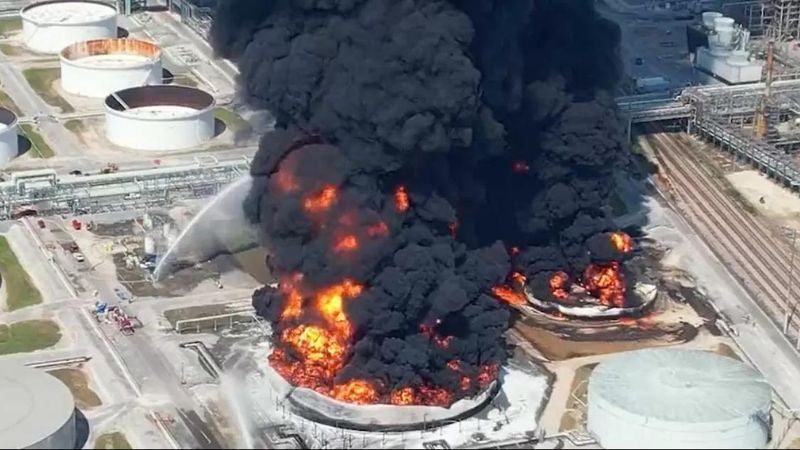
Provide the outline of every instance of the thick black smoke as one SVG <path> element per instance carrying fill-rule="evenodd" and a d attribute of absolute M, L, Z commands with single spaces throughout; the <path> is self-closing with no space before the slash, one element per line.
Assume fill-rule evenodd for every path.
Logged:
<path fill-rule="evenodd" d="M 276 131 L 263 137 L 252 171 L 257 182 L 245 207 L 253 221 L 261 224 L 270 254 L 269 266 L 278 274 L 303 273 L 310 287 L 325 287 L 349 277 L 369 287 L 346 308 L 357 328 L 353 356 L 340 377 L 378 380 L 388 388 L 431 383 L 455 391 L 459 380 L 444 364 L 457 358 L 470 376 L 482 365 L 501 362 L 507 357 L 502 336 L 510 320 L 506 307 L 490 295 L 490 287 L 502 283 L 512 267 L 526 274 L 540 298 L 550 296 L 545 280 L 560 269 L 577 278 L 593 258 L 591 238 L 614 228 L 607 215 L 614 170 L 624 154 L 622 131 L 614 112 L 612 92 L 620 76 L 619 29 L 594 11 L 593 0 L 220 0 L 211 34 L 217 54 L 238 61 L 242 94 L 252 105 L 269 109 L 276 117 Z M 373 240 L 360 232 L 361 249 L 345 257 L 330 250 L 341 235 L 339 221 L 362 230 L 382 220 L 389 226 L 389 237 Z M 303 211 L 303 199 L 328 185 L 338 186 L 342 194 L 324 221 Z M 278 320 L 285 299 L 266 289 L 254 294 L 255 308 L 272 322 Z M 404 184 L 411 199 L 410 211 L 399 214 L 392 199 L 396 186 Z M 420 327 L 434 326 L 436 335 L 453 337 L 448 347 L 436 344 Z M 288 193 L 280 187 L 282 175 L 294 177 L 295 189 Z"/>

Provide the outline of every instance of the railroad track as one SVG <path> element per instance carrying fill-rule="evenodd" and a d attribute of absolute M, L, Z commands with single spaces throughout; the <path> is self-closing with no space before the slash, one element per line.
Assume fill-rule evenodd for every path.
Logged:
<path fill-rule="evenodd" d="M 790 258 L 789 252 L 783 241 L 774 237 L 771 230 L 759 220 L 741 209 L 725 192 L 725 187 L 691 148 L 691 143 L 686 137 L 673 137 L 658 132 L 647 138 L 671 181 L 676 194 L 683 200 L 680 206 L 688 220 L 698 233 L 703 236 L 715 253 L 728 264 L 733 263 L 735 271 L 778 327 L 782 328 L 786 310 L 792 309 L 798 305 L 787 305 L 786 296 L 789 281 L 788 270 Z M 790 328 L 800 329 L 800 311 L 793 310 Z M 791 283 L 800 290 L 800 274 L 794 270 Z"/>

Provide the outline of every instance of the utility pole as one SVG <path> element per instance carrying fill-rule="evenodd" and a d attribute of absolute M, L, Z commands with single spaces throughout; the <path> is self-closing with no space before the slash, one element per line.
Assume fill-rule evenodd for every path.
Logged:
<path fill-rule="evenodd" d="M 787 288 L 786 297 L 787 312 L 785 317 L 783 334 L 788 335 L 791 318 L 796 308 L 796 302 L 793 301 L 792 294 L 793 280 L 794 262 L 796 251 L 797 229 L 792 228 L 792 246 L 789 266 L 787 270 L 789 279 Z"/>

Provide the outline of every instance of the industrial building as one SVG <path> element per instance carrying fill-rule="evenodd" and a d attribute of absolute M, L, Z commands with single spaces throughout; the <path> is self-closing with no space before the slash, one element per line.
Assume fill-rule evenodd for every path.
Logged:
<path fill-rule="evenodd" d="M 104 2 L 93 0 L 48 0 L 34 3 L 21 9 L 20 14 L 23 25 L 23 33 L 25 45 L 31 50 L 39 53 L 52 54 L 57 54 L 63 49 L 73 43 L 90 40 L 117 38 L 117 13 L 116 8 Z"/>
<path fill-rule="evenodd" d="M 725 82 L 731 84 L 757 82 L 761 80 L 764 62 L 755 58 L 750 51 L 750 31 L 735 23 L 733 19 L 716 12 L 703 12 L 702 17 L 702 27 L 707 36 L 707 46 L 698 46 L 695 51 L 695 67 L 711 74 Z"/>
<path fill-rule="evenodd" d="M 752 368 L 734 359 L 703 351 L 675 349 L 646 349 L 619 354 L 601 363 L 593 372 L 588 383 L 588 406 L 587 429 L 604 448 L 663 448 L 666 442 L 672 448 L 765 448 L 770 436 L 771 387 L 762 376 Z"/>
<path fill-rule="evenodd" d="M 189 148 L 203 144 L 215 135 L 215 119 L 214 114 L 215 100 L 213 96 L 199 89 L 182 86 L 165 85 L 130 88 L 113 93 L 105 99 L 106 123 L 106 136 L 113 144 L 128 148 L 153 151 L 175 150 Z"/>
<path fill-rule="evenodd" d="M 19 150 L 19 139 L 17 131 L 17 123 L 18 119 L 15 113 L 8 109 L 0 107 L 0 166 L 5 164 L 17 157 Z"/>
<path fill-rule="evenodd" d="M 43 449 L 71 449 L 76 447 L 75 406 L 73 396 L 67 386 L 56 378 L 44 372 L 9 362 L 0 362 L 0 395 L 3 405 L 0 409 L 0 448 L 26 449 L 30 448 Z"/>
<path fill-rule="evenodd" d="M 61 70 L 61 84 L 65 92 L 86 97 L 103 98 L 113 92 L 135 87 L 162 83 L 162 56 L 160 48 L 155 44 L 135 39 L 102 39 L 80 42 L 67 46 L 60 52 Z"/>

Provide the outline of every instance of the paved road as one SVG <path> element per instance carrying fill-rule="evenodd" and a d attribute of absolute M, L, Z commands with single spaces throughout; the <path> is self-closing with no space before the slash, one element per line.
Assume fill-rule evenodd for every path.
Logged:
<path fill-rule="evenodd" d="M 736 341 L 759 369 L 767 378 L 781 398 L 792 408 L 800 408 L 800 386 L 796 382 L 800 377 L 800 359 L 792 344 L 781 332 L 785 300 L 788 262 L 784 242 L 773 236 L 769 227 L 742 209 L 740 205 L 729 198 L 722 184 L 698 159 L 695 153 L 697 144 L 687 134 L 671 135 L 657 133 L 647 137 L 647 143 L 658 155 L 663 174 L 669 181 L 679 211 L 695 233 L 685 233 L 701 248 L 706 245 L 725 265 L 727 270 L 737 277 L 726 280 L 726 284 L 737 291 L 742 287 L 740 295 L 715 300 L 715 305 L 734 327 Z M 795 314 L 793 330 L 800 324 Z"/>
<path fill-rule="evenodd" d="M 8 95 L 12 98 L 22 111 L 24 116 L 45 116 L 54 114 L 54 109 L 40 98 L 27 82 L 23 76 L 8 60 L 5 56 L 0 55 L 0 83 Z M 59 155 L 74 156 L 82 154 L 72 134 L 55 121 L 44 120 L 39 125 L 39 131 Z"/>

